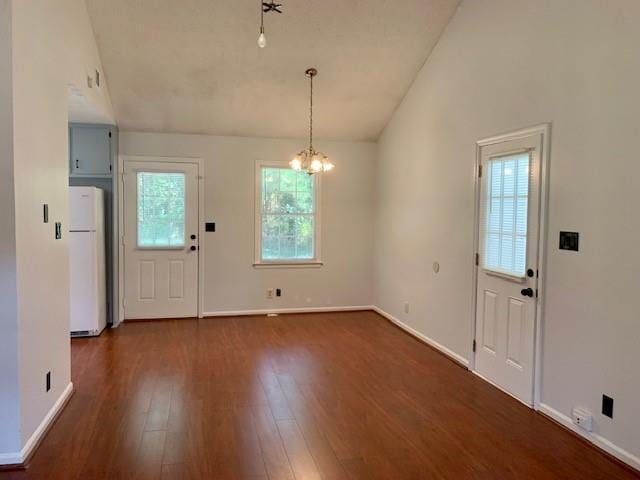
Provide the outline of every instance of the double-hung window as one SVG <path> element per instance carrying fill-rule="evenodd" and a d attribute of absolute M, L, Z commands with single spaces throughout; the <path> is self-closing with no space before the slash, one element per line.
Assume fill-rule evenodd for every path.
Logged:
<path fill-rule="evenodd" d="M 311 176 L 303 172 L 294 171 L 287 164 L 261 163 L 257 165 L 256 218 L 256 240 L 255 265 L 320 265 L 319 238 L 320 223 L 318 204 L 320 180 L 318 175 Z"/>

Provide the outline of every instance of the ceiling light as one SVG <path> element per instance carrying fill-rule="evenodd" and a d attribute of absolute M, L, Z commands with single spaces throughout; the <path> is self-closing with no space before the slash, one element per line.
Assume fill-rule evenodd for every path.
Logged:
<path fill-rule="evenodd" d="M 264 14 L 266 13 L 273 12 L 282 13 L 281 8 L 283 4 L 275 4 L 273 0 L 269 3 L 261 1 L 261 15 L 260 32 L 257 43 L 260 48 L 265 48 L 267 44 L 267 40 L 265 35 L 264 24 Z"/>
<path fill-rule="evenodd" d="M 310 106 L 309 129 L 309 147 L 296 155 L 289 163 L 291 168 L 297 171 L 303 171 L 311 175 L 322 172 L 326 172 L 332 170 L 334 166 L 326 155 L 320 152 L 315 151 L 313 147 L 313 79 L 318 73 L 315 68 L 310 68 L 305 71 L 305 75 L 310 79 Z"/>

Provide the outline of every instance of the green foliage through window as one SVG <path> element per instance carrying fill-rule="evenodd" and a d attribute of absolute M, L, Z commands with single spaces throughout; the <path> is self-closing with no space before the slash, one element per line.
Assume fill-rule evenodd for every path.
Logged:
<path fill-rule="evenodd" d="M 185 245 L 184 233 L 185 229 L 185 175 L 180 173 L 137 172 L 137 201 L 138 247 L 146 248 L 153 247 L 180 247 Z"/>
<path fill-rule="evenodd" d="M 261 251 L 262 260 L 309 260 L 315 257 L 314 235 L 315 229 L 315 203 L 314 178 L 303 172 L 297 172 L 289 168 L 269 167 L 262 167 L 261 172 L 261 208 L 262 212 Z"/>

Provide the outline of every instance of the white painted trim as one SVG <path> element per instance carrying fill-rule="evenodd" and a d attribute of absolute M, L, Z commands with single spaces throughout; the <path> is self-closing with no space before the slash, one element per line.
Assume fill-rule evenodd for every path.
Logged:
<path fill-rule="evenodd" d="M 257 269 L 262 269 L 295 268 L 319 268 L 323 266 L 323 262 L 303 261 L 298 262 L 287 262 L 283 263 L 279 262 L 270 262 L 254 263 L 253 267 Z"/>
<path fill-rule="evenodd" d="M 470 370 L 472 374 L 473 374 L 484 381 L 488 383 L 497 389 L 501 391 L 515 400 L 529 408 L 533 407 L 532 405 L 524 401 L 513 394 L 496 383 L 482 375 L 475 370 Z"/>
<path fill-rule="evenodd" d="M 118 228 L 119 232 L 118 245 L 120 261 L 118 271 L 120 278 L 120 285 L 118 299 L 120 318 L 118 325 L 125 319 L 124 290 L 125 277 L 124 272 L 124 251 L 123 247 L 124 225 L 124 178 L 125 162 L 157 162 L 197 164 L 198 206 L 198 243 L 199 247 L 198 254 L 198 295 L 197 306 L 199 319 L 203 317 L 204 303 L 204 259 L 205 255 L 204 242 L 204 219 L 205 203 L 204 180 L 204 162 L 202 158 L 196 157 L 176 157 L 154 156 L 120 155 L 118 176 L 120 183 L 120 187 L 118 191 Z"/>
<path fill-rule="evenodd" d="M 618 446 L 604 437 L 596 433 L 586 431 L 573 424 L 572 419 L 550 406 L 544 403 L 540 403 L 539 407 L 539 411 L 557 422 L 563 426 L 579 435 L 594 445 L 621 461 L 640 471 L 640 458 Z"/>
<path fill-rule="evenodd" d="M 13 453 L 0 453 L 0 465 L 6 466 L 9 465 L 20 465 L 23 463 L 21 453 L 19 452 L 15 452 Z"/>
<path fill-rule="evenodd" d="M 408 333 L 434 348 L 445 354 L 453 360 L 465 367 L 468 367 L 469 363 L 467 359 L 434 340 L 419 332 L 377 306 L 373 306 L 372 309 L 377 313 L 386 318 Z"/>
<path fill-rule="evenodd" d="M 254 268 L 281 268 L 287 265 L 291 265 L 298 268 L 319 268 L 323 266 L 321 249 L 322 237 L 322 173 L 313 175 L 314 187 L 314 204 L 315 208 L 314 221 L 314 258 L 302 261 L 291 261 L 289 262 L 280 260 L 273 262 L 263 261 L 261 257 L 261 223 L 262 219 L 261 190 L 261 168 L 265 167 L 290 168 L 288 161 L 261 161 L 259 160 L 255 162 L 254 214 Z"/>
<path fill-rule="evenodd" d="M 362 306 L 344 306 L 322 307 L 281 308 L 266 309 L 246 310 L 228 311 L 206 312 L 204 313 L 204 317 L 215 317 L 238 316 L 248 316 L 274 314 L 307 313 L 332 312 L 363 311 L 368 311 L 375 310 L 375 307 L 371 305 L 364 305 Z"/>
<path fill-rule="evenodd" d="M 38 426 L 31 436 L 26 442 L 20 452 L 6 453 L 0 454 L 0 465 L 20 465 L 25 463 L 38 445 L 69 399 L 73 392 L 73 384 L 70 382 L 60 396 Z"/>
<path fill-rule="evenodd" d="M 481 159 L 482 147 L 503 143 L 537 135 L 541 135 L 540 169 L 539 218 L 538 238 L 537 287 L 538 291 L 534 340 L 534 376 L 533 407 L 536 411 L 540 408 L 542 391 L 542 346 L 544 315 L 546 253 L 548 213 L 550 145 L 551 129 L 551 122 L 538 125 L 476 141 L 476 151 L 473 174 L 474 178 L 474 197 L 475 201 L 473 235 L 474 243 L 472 255 L 472 313 L 470 350 L 469 357 L 469 367 L 475 374 L 475 354 L 472 348 L 473 342 L 476 337 L 476 327 L 478 266 L 476 264 L 476 255 L 479 251 L 480 188 L 480 179 L 478 175 Z M 478 374 L 480 378 L 486 379 Z"/>
<path fill-rule="evenodd" d="M 124 222 L 124 210 L 123 201 L 124 197 L 123 193 L 124 189 L 124 156 L 120 155 L 117 167 L 118 188 L 116 193 L 118 198 L 117 220 L 118 228 L 117 226 L 118 235 L 117 239 L 118 257 L 117 274 L 119 279 L 118 284 L 117 300 L 118 304 L 118 323 L 112 327 L 118 327 L 124 320 L 124 250 L 123 246 Z"/>

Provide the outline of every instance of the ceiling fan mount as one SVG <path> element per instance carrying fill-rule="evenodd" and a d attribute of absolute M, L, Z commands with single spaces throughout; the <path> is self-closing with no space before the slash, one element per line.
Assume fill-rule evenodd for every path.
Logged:
<path fill-rule="evenodd" d="M 275 3 L 273 0 L 270 2 L 263 2 L 262 4 L 263 12 L 266 13 L 272 12 L 282 13 L 281 6 L 282 8 L 282 4 Z"/>

